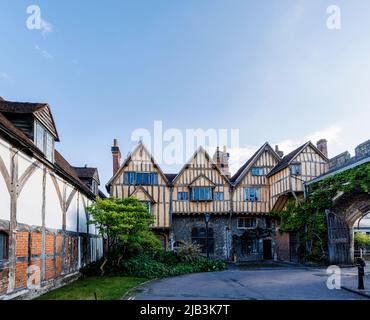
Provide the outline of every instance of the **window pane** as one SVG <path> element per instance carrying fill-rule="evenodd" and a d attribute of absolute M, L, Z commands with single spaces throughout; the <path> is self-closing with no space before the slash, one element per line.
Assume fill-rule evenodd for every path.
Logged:
<path fill-rule="evenodd" d="M 223 201 L 224 199 L 224 193 L 222 192 L 215 192 L 215 200 L 219 201 Z"/>
<path fill-rule="evenodd" d="M 151 173 L 151 184 L 155 185 L 158 184 L 158 178 L 157 173 Z"/>
<path fill-rule="evenodd" d="M 4 260 L 8 258 L 7 246 L 7 242 L 8 236 L 6 234 L 2 233 L 0 233 L 0 260 Z"/>
<path fill-rule="evenodd" d="M 54 140 L 52 136 L 50 134 L 46 133 L 46 156 L 49 161 L 53 161 L 54 155 Z"/>
<path fill-rule="evenodd" d="M 36 123 L 36 145 L 43 153 L 44 151 L 44 129 L 37 121 Z"/>
<path fill-rule="evenodd" d="M 205 189 L 203 188 L 199 188 L 199 200 L 201 200 L 205 199 Z"/>

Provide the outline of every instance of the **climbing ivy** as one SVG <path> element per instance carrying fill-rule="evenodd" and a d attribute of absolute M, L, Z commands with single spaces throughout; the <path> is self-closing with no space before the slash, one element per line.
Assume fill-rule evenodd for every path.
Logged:
<path fill-rule="evenodd" d="M 309 261 L 320 262 L 325 262 L 327 257 L 327 231 L 325 209 L 332 209 L 333 203 L 332 199 L 340 192 L 346 193 L 356 191 L 364 192 L 368 193 L 370 189 L 370 162 L 331 176 L 311 185 L 308 190 L 308 195 L 306 198 L 289 201 L 284 212 L 272 213 L 280 219 L 280 232 L 297 232 L 299 236 L 298 250 L 301 261 L 305 262 Z"/>

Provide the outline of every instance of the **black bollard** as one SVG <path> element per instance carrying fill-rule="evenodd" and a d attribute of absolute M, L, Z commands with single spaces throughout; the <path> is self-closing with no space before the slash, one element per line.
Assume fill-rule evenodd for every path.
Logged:
<path fill-rule="evenodd" d="M 365 272 L 364 268 L 366 264 L 365 263 L 364 259 L 360 258 L 357 258 L 358 272 L 358 289 L 360 290 L 364 290 L 364 280 Z"/>

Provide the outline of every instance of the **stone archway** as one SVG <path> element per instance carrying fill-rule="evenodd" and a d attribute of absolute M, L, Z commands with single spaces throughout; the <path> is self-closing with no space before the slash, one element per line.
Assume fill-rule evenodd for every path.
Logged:
<path fill-rule="evenodd" d="M 356 221 L 370 212 L 370 194 L 365 192 L 350 192 L 339 194 L 334 200 L 334 205 L 331 213 L 327 214 L 328 220 L 328 231 L 329 253 L 329 258 L 331 263 L 337 263 L 341 264 L 352 263 L 354 262 L 354 233 L 353 229 Z"/>

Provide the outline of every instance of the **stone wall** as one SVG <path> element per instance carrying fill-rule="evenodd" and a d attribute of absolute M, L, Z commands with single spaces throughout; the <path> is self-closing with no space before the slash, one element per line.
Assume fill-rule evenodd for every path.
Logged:
<path fill-rule="evenodd" d="M 212 216 L 209 222 L 209 228 L 212 228 L 214 233 L 214 253 L 209 255 L 212 257 L 222 259 L 228 259 L 230 255 L 231 247 L 231 238 L 229 228 L 229 216 Z M 174 241 L 178 241 L 190 243 L 192 242 L 191 234 L 194 227 L 201 227 L 205 228 L 205 224 L 203 216 L 180 216 L 174 215 L 172 221 L 172 228 L 174 235 Z"/>
<path fill-rule="evenodd" d="M 212 257 L 225 260 L 242 261 L 255 261 L 263 258 L 263 239 L 257 240 L 258 253 L 247 255 L 241 255 L 240 250 L 233 248 L 233 235 L 240 236 L 245 232 L 245 229 L 237 229 L 237 216 L 234 215 L 230 217 L 229 215 L 217 216 L 211 216 L 209 223 L 209 228 L 212 228 L 214 233 L 214 253 L 209 255 Z M 192 243 L 191 233 L 193 228 L 198 227 L 205 228 L 205 223 L 202 215 L 196 216 L 186 216 L 174 215 L 173 217 L 172 224 L 174 237 L 174 241 Z M 272 241 L 272 250 L 274 250 L 274 236 L 264 238 Z M 261 218 L 264 222 L 264 217 L 255 217 L 257 221 Z M 273 251 L 270 255 L 274 256 Z"/>
<path fill-rule="evenodd" d="M 365 142 L 364 142 L 356 147 L 355 150 L 355 156 L 358 157 L 366 157 L 370 156 L 370 140 L 369 140 Z"/>

